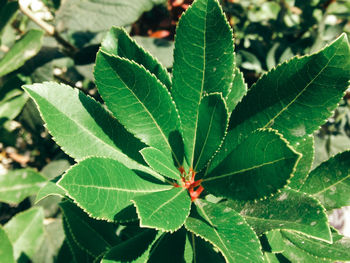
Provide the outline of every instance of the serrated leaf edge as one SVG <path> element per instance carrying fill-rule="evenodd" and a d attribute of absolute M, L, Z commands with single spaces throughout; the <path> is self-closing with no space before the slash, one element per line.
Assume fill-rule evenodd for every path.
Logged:
<path fill-rule="evenodd" d="M 137 214 L 140 221 L 140 227 L 151 228 L 160 231 L 164 232 L 173 233 L 179 229 L 183 226 L 190 213 L 191 209 L 191 202 L 190 205 L 190 209 L 189 207 L 188 212 L 184 221 L 181 225 L 176 228 L 172 229 L 164 229 L 164 228 L 147 225 L 142 223 L 142 219 L 140 215 L 138 207 L 135 201 L 133 200 L 131 200 L 136 209 Z M 186 188 L 182 188 L 184 189 L 178 193 L 181 193 L 187 190 Z M 177 195 L 176 196 L 177 198 Z"/>

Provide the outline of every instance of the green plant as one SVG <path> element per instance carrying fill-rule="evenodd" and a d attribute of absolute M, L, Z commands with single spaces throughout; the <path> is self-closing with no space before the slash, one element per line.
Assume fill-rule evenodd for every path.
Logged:
<path fill-rule="evenodd" d="M 310 173 L 314 153 L 312 133 L 332 114 L 347 88 L 350 74 L 350 50 L 347 38 L 343 35 L 318 53 L 284 62 L 265 75 L 248 91 L 242 75 L 235 66 L 234 48 L 231 30 L 217 0 L 197 0 L 182 16 L 177 29 L 172 77 L 155 59 L 132 40 L 122 28 L 112 28 L 104 40 L 96 59 L 95 73 L 96 84 L 108 110 L 93 99 L 66 85 L 49 82 L 24 86 L 25 90 L 37 105 L 43 119 L 58 145 L 77 162 L 54 185 L 55 180 L 41 189 L 40 197 L 52 194 L 63 194 L 69 197 L 61 205 L 66 239 L 58 257 L 63 263 L 66 256 L 77 262 L 90 262 L 100 260 L 104 262 L 233 262 L 291 261 L 305 262 L 350 260 L 350 241 L 329 226 L 326 212 L 350 203 L 346 193 L 349 182 L 349 152 L 342 153 L 323 163 Z M 32 209 L 15 217 L 13 222 L 42 218 L 41 209 Z M 0 233 L 11 241 L 16 238 L 15 223 L 8 223 Z M 16 260 L 20 254 L 19 250 L 15 250 Z M 25 252 L 33 255 L 29 246 Z M 37 234 L 44 234 L 41 226 Z M 11 247 L 10 241 L 3 246 Z"/>

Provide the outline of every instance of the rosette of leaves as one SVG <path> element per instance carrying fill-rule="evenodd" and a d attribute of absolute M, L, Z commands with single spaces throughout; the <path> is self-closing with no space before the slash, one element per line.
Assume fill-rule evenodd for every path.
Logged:
<path fill-rule="evenodd" d="M 327 261 L 350 260 L 349 241 L 338 233 L 332 234 L 325 211 L 350 203 L 346 193 L 349 174 L 348 151 L 322 164 L 309 175 L 314 153 L 312 133 L 331 115 L 347 88 L 350 74 L 350 48 L 345 34 L 317 53 L 285 62 L 261 77 L 248 92 L 242 75 L 236 67 L 232 32 L 217 0 L 197 0 L 182 16 L 177 27 L 172 75 L 154 58 L 129 37 L 122 28 L 112 28 L 105 38 L 97 55 L 94 73 L 98 90 L 105 103 L 105 107 L 76 89 L 54 82 L 24 86 L 25 90 L 36 103 L 49 131 L 63 150 L 77 161 L 56 183 L 69 199 L 85 211 L 89 219 L 84 219 L 89 230 L 77 231 L 74 226 L 79 228 L 78 218 L 71 213 L 77 209 L 63 207 L 67 241 L 73 251 L 86 252 L 89 260 L 104 258 L 101 262 L 260 262 L 264 261 L 294 260 L 295 250 L 307 261 L 309 256 Z M 139 226 L 138 233 L 121 241 L 109 242 L 103 227 L 100 220 L 126 225 Z M 284 242 L 277 242 L 282 248 L 274 246 L 274 230 Z M 102 240 L 92 245 L 85 245 L 89 240 Z M 325 247 L 334 253 L 325 252 Z"/>

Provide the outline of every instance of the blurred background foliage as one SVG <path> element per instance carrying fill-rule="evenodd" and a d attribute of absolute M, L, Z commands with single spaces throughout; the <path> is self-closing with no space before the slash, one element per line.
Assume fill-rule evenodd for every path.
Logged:
<path fill-rule="evenodd" d="M 25 252 L 19 243 L 14 248 L 17 259 L 25 255 L 22 262 L 53 262 L 54 257 L 59 262 L 70 262 L 63 256 L 67 246 L 63 232 L 61 214 L 59 207 L 60 197 L 51 195 L 35 204 L 35 195 L 44 187 L 55 181 L 74 161 L 63 152 L 54 142 L 46 130 L 35 106 L 20 87 L 24 84 L 54 80 L 70 85 L 99 100 L 100 98 L 94 84 L 93 65 L 99 45 L 106 31 L 113 25 L 122 26 L 143 46 L 155 56 L 171 71 L 173 59 L 172 51 L 176 25 L 182 13 L 191 4 L 191 0 L 35 0 L 12 1 L 8 0 L 0 0 L 0 223 L 10 233 L 14 220 L 38 224 L 40 234 L 30 241 L 32 247 Z M 350 0 L 221 0 L 222 6 L 233 29 L 237 53 L 236 60 L 237 65 L 245 75 L 249 87 L 253 84 L 263 73 L 295 55 L 305 55 L 318 50 L 345 31 L 350 37 Z M 350 147 L 350 92 L 347 92 L 335 113 L 315 135 L 316 156 L 315 165 L 333 155 Z M 134 235 L 129 227 L 125 235 Z M 14 193 L 8 189 L 17 189 Z M 25 213 L 17 214 L 28 209 Z"/>

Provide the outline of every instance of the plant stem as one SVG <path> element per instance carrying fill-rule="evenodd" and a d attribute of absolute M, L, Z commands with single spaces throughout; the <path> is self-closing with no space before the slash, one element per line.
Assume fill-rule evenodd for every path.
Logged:
<path fill-rule="evenodd" d="M 34 22 L 41 28 L 49 35 L 55 38 L 58 43 L 62 45 L 69 55 L 72 56 L 77 53 L 78 49 L 73 45 L 62 37 L 61 36 L 57 31 L 54 26 L 53 26 L 49 24 L 37 17 L 35 15 L 29 8 L 20 3 L 19 4 L 19 5 L 21 12 Z"/>

